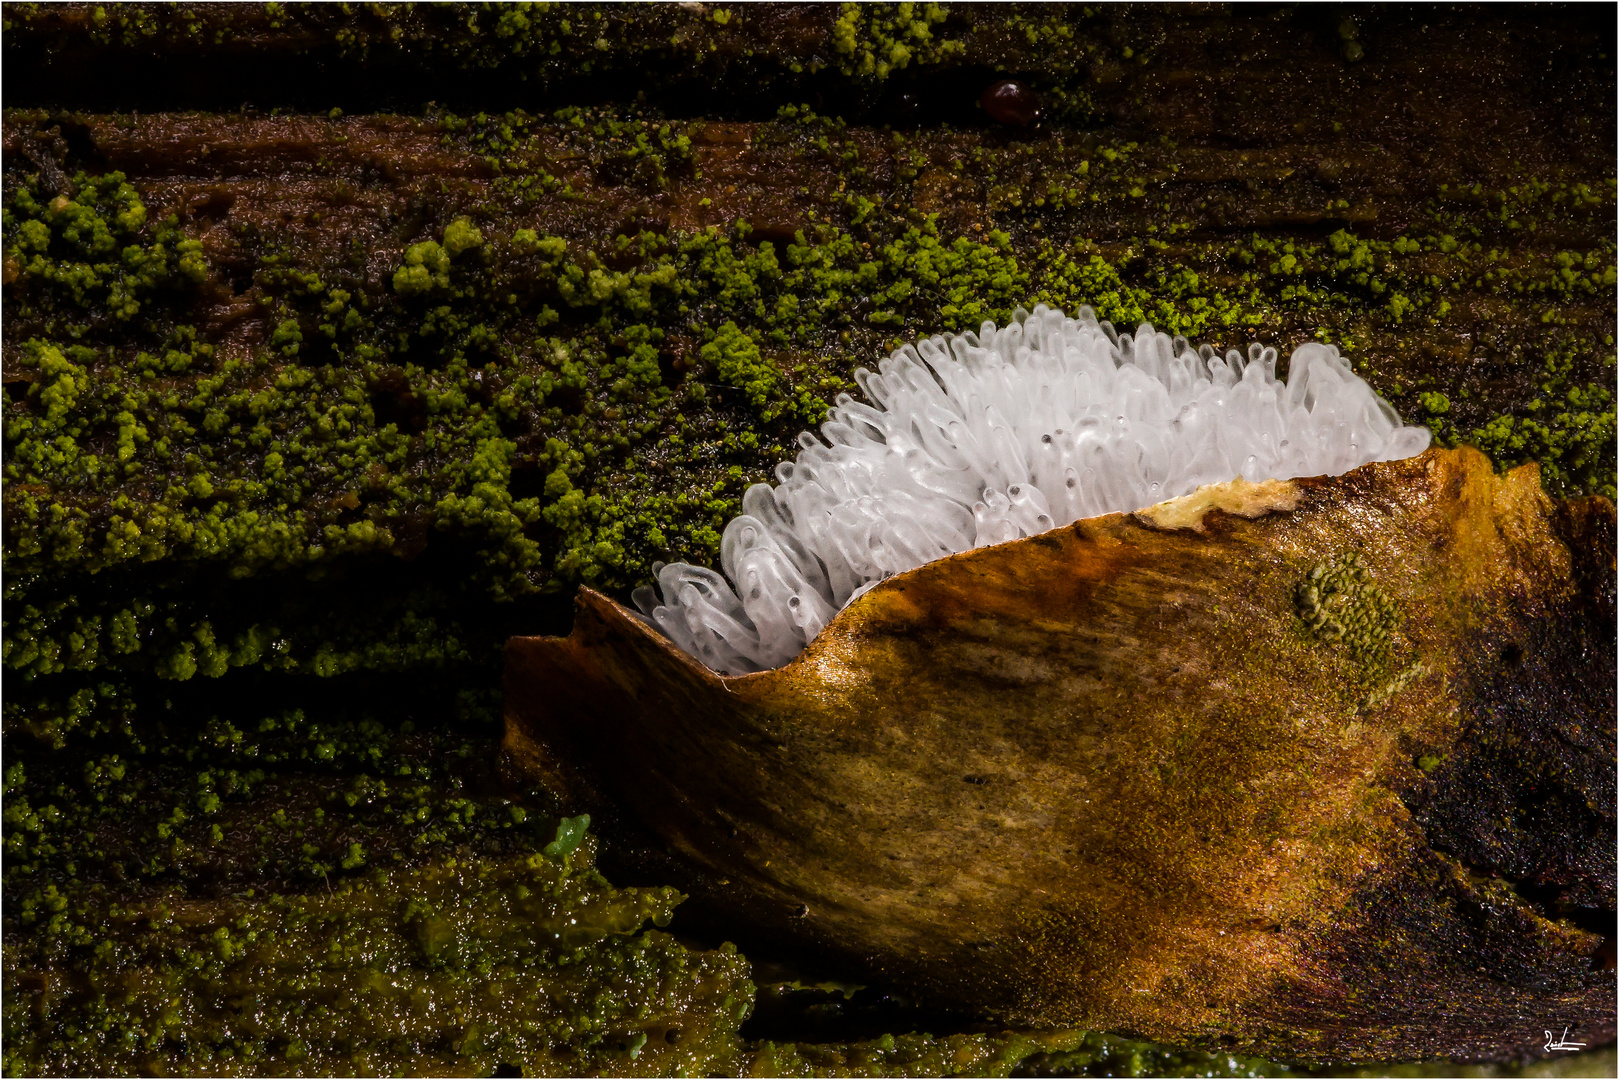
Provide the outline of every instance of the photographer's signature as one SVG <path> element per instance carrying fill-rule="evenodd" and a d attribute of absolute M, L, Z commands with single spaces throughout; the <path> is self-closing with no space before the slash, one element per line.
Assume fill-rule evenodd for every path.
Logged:
<path fill-rule="evenodd" d="M 1556 1051 L 1570 1051 L 1584 1048 L 1584 1043 L 1568 1041 L 1569 1028 L 1565 1027 L 1560 1038 L 1554 1039 L 1551 1031 L 1544 1031 L 1546 1039 L 1544 1048 L 1547 1052 Z"/>

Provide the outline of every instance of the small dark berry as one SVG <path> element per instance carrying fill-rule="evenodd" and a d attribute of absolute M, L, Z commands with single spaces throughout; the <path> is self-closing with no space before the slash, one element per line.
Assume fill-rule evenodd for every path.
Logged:
<path fill-rule="evenodd" d="M 983 93 L 980 102 L 986 113 L 1000 123 L 1019 126 L 1027 126 L 1039 116 L 1040 97 L 1026 86 L 1014 80 L 1003 80 L 992 85 Z"/>

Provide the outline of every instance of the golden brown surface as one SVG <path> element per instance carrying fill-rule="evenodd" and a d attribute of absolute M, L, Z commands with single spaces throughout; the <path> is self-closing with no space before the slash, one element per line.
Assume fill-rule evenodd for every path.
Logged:
<path fill-rule="evenodd" d="M 1552 1015 L 1612 1033 L 1613 974 L 1600 970 L 1599 935 L 1538 913 L 1518 891 L 1549 888 L 1574 908 L 1612 906 L 1613 860 L 1596 807 L 1612 797 L 1613 625 L 1588 583 L 1612 570 L 1612 506 L 1602 499 L 1563 504 L 1544 496 L 1532 466 L 1497 477 L 1481 454 L 1465 449 L 1365 467 L 1343 477 L 1295 481 L 1297 507 L 1247 518 L 1211 509 L 1196 529 L 1153 527 L 1150 514 L 1104 516 L 1033 538 L 953 556 L 891 579 L 851 605 L 788 667 L 726 679 L 701 668 L 605 597 L 584 592 L 571 638 L 514 638 L 507 650 L 507 747 L 517 766 L 581 806 L 622 805 L 691 868 L 688 888 L 731 919 L 847 955 L 875 977 L 917 983 L 942 1000 L 975 1003 L 1012 1022 L 1093 1027 L 1317 1059 L 1494 1055 L 1521 1015 Z M 1476 815 L 1458 840 L 1450 807 L 1493 788 L 1507 800 L 1508 821 Z M 1559 791 L 1524 797 L 1515 767 L 1590 803 L 1585 814 L 1554 821 Z M 1542 1034 L 1525 1028 L 1515 1039 L 1526 1053 Z M 1505 741 L 1512 767 L 1491 755 Z"/>

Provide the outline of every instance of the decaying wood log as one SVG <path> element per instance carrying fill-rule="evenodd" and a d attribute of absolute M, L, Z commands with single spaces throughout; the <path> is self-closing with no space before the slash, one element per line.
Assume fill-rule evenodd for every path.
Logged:
<path fill-rule="evenodd" d="M 1014 1022 L 1143 1032 L 1154 1039 L 1322 1062 L 1422 1056 L 1491 1061 L 1543 1052 L 1540 1015 L 1612 1039 L 1615 767 L 1614 510 L 1607 500 L 1550 501 L 1531 466 L 1498 478 L 1476 450 L 1439 451 L 1330 478 L 1216 486 L 1135 514 L 1117 514 L 943 559 L 887 580 L 850 604 L 797 659 L 777 671 L 718 677 L 603 596 L 584 593 L 570 638 L 515 638 L 507 645 L 507 749 L 517 767 L 578 808 L 624 812 L 677 855 L 691 891 L 725 920 L 836 953 L 866 972 Z"/>

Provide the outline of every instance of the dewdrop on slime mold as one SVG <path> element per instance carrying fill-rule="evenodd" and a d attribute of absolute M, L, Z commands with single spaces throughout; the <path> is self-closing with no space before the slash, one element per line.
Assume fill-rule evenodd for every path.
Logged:
<path fill-rule="evenodd" d="M 885 578 L 960 551 L 1030 536 L 1085 518 L 1144 508 L 1216 482 L 1340 474 L 1370 462 L 1403 459 L 1426 450 L 1431 436 L 1425 428 L 1404 426 L 1394 409 L 1353 372 L 1334 346 L 1307 342 L 1292 353 L 1285 385 L 1275 376 L 1277 350 L 1255 344 L 1223 355 L 1141 325 L 1134 335 L 1121 335 L 1083 306 L 1074 320 L 1041 304 L 1032 314 L 1018 308 L 1010 326 L 923 339 L 854 374 L 870 405 L 840 395 L 817 436 L 801 432 L 798 459 L 777 466 L 778 485 L 752 485 L 722 537 L 720 572 L 684 563 L 654 566 L 659 589 L 640 587 L 633 598 L 647 618 L 682 649 L 719 673 L 733 675 L 775 668 L 790 661 L 848 602 Z"/>

